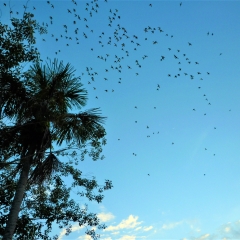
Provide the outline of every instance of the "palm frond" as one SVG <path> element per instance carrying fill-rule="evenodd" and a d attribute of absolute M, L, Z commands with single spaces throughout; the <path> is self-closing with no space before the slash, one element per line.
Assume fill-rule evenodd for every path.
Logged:
<path fill-rule="evenodd" d="M 28 91 L 30 92 L 32 97 L 28 102 L 26 109 L 32 108 L 32 114 L 45 115 L 50 115 L 63 114 L 74 107 L 81 108 L 86 105 L 87 97 L 87 92 L 80 81 L 80 77 L 75 77 L 74 74 L 75 70 L 71 66 L 70 64 L 64 65 L 62 61 L 60 63 L 55 59 L 54 61 L 49 63 L 45 65 L 40 65 L 40 63 L 35 63 L 28 72 L 27 77 L 26 83 L 28 87 Z"/>
<path fill-rule="evenodd" d="M 99 115 L 99 108 L 95 108 L 87 110 L 86 112 L 81 112 L 77 114 L 73 114 L 69 113 L 61 116 L 56 119 L 52 119 L 53 124 L 55 129 L 56 129 L 55 135 L 57 136 L 58 140 L 57 139 L 57 144 L 61 145 L 63 141 L 69 142 L 73 139 L 74 139 L 79 143 L 81 144 L 86 142 L 86 140 L 96 138 L 101 138 L 105 135 L 105 131 L 103 127 L 102 126 L 103 123 L 106 118 Z"/>
<path fill-rule="evenodd" d="M 42 162 L 39 162 L 33 171 L 28 181 L 30 185 L 31 184 L 42 184 L 44 181 L 49 179 L 53 172 L 59 171 L 59 170 L 61 167 L 61 163 L 56 156 L 52 153 L 50 153 L 46 159 Z"/>
<path fill-rule="evenodd" d="M 51 79 L 51 89 L 50 89 L 52 97 L 57 98 L 55 97 L 59 98 L 58 94 L 59 93 L 54 90 L 56 90 L 60 91 L 65 99 L 65 101 L 67 108 L 72 109 L 72 107 L 76 107 L 81 108 L 86 105 L 87 97 L 87 91 L 81 87 L 83 86 L 80 81 L 80 77 L 75 77 L 74 74 L 75 70 L 74 69 L 69 63 L 65 66 L 64 67 L 62 60 L 58 65 L 58 62 L 55 58 L 52 64 L 52 68 L 48 65 L 49 72 L 49 76 Z"/>

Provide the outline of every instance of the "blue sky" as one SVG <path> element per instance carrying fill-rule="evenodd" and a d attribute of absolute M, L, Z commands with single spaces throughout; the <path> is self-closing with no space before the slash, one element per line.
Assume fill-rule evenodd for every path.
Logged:
<path fill-rule="evenodd" d="M 96 162 L 87 159 L 78 166 L 87 177 L 95 176 L 100 182 L 110 178 L 113 182 L 114 188 L 106 193 L 102 204 L 89 203 L 89 209 L 99 214 L 100 219 L 108 225 L 107 229 L 101 233 L 101 238 L 106 240 L 115 239 L 130 240 L 141 239 L 180 239 L 184 240 L 221 239 L 240 239 L 240 180 L 239 175 L 240 161 L 240 93 L 240 43 L 240 1 L 181 1 L 161 1 L 98 1 L 94 2 L 78 1 L 76 6 L 72 1 L 36 1 L 31 0 L 27 3 L 30 10 L 35 7 L 34 13 L 39 22 L 47 22 L 49 26 L 49 35 L 38 37 L 37 42 L 43 60 L 57 58 L 65 63 L 70 62 L 76 70 L 76 75 L 81 75 L 83 85 L 88 91 L 89 100 L 86 108 L 101 107 L 102 115 L 107 117 L 105 125 L 107 133 L 107 144 L 104 148 L 105 160 Z M 60 239 L 89 239 L 84 235 L 85 230 L 74 225 L 74 232 L 69 236 L 64 236 L 64 230 L 54 229 L 52 233 L 60 233 Z M 14 13 L 23 11 L 23 1 L 10 1 Z M 2 13 L 1 20 L 8 23 L 9 15 L 7 8 L 1 5 Z M 84 204 L 84 200 L 79 198 L 79 204 Z M 81 21 L 73 15 L 80 15 Z M 67 34 L 63 26 L 67 24 Z"/>

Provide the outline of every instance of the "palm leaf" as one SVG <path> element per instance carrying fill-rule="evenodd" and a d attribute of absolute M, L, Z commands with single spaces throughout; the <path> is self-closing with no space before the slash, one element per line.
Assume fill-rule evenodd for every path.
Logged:
<path fill-rule="evenodd" d="M 57 144 L 61 145 L 63 141 L 69 142 L 73 139 L 75 139 L 79 144 L 84 143 L 89 139 L 98 138 L 102 138 L 105 134 L 105 132 L 101 124 L 103 124 L 106 118 L 99 115 L 99 108 L 94 108 L 77 114 L 73 114 L 69 113 L 61 116 L 56 119 L 52 119 L 53 124 L 55 129 L 56 129 L 56 132 L 54 133 L 58 140 L 57 139 Z"/>
<path fill-rule="evenodd" d="M 80 77 L 75 77 L 74 74 L 75 70 L 71 66 L 70 64 L 64 65 L 62 61 L 60 63 L 55 59 L 54 61 L 49 63 L 45 65 L 41 65 L 39 62 L 35 63 L 25 75 L 26 79 L 25 79 L 24 83 L 26 87 L 26 96 L 24 101 L 17 101 L 21 102 L 21 106 L 16 109 L 15 115 L 18 122 L 23 122 L 32 118 L 33 117 L 40 120 L 47 120 L 51 115 L 54 116 L 63 114 L 67 113 L 68 109 L 72 109 L 74 107 L 81 108 L 86 105 L 87 97 L 87 92 L 80 81 Z"/>
<path fill-rule="evenodd" d="M 56 59 L 52 62 L 51 62 L 45 66 L 43 66 L 37 63 L 33 66 L 29 72 L 29 76 L 32 81 L 31 89 L 36 93 L 38 99 L 43 100 L 48 100 L 49 102 L 55 104 L 50 104 L 52 109 L 51 110 L 56 112 L 59 111 L 62 113 L 66 113 L 68 108 L 71 109 L 74 107 L 80 108 L 85 106 L 87 99 L 87 91 L 81 87 L 83 86 L 80 81 L 80 77 L 75 77 L 74 74 L 75 70 L 71 66 L 69 63 L 64 67 L 62 60 L 59 64 Z"/>
<path fill-rule="evenodd" d="M 28 181 L 30 185 L 31 184 L 42 184 L 44 181 L 49 179 L 53 172 L 59 171 L 60 167 L 61 167 L 61 163 L 56 156 L 52 153 L 50 153 L 46 159 L 42 162 L 39 162 L 33 171 Z"/>

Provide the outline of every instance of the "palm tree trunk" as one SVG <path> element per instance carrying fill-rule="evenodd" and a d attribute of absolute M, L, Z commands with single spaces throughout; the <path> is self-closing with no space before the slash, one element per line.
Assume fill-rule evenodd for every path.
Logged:
<path fill-rule="evenodd" d="M 19 178 L 15 194 L 10 211 L 8 218 L 7 224 L 5 230 L 2 240 L 12 240 L 12 239 L 16 226 L 20 209 L 25 191 L 27 184 L 30 168 L 32 157 L 33 159 L 34 150 L 35 149 L 31 148 L 26 155 L 26 157 L 24 161 L 23 162 L 23 166 L 21 171 L 20 178 Z"/>

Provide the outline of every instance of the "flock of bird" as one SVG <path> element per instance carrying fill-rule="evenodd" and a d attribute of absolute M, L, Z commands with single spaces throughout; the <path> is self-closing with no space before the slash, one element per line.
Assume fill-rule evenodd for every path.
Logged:
<path fill-rule="evenodd" d="M 148 54 L 143 54 L 140 59 L 136 59 L 132 64 L 125 64 L 126 59 L 134 58 L 136 52 L 145 44 L 159 45 L 159 37 L 174 38 L 174 35 L 168 33 L 159 26 L 146 26 L 143 30 L 144 34 L 144 38 L 138 36 L 129 32 L 127 28 L 121 25 L 121 16 L 118 9 L 109 9 L 107 20 L 107 31 L 101 31 L 94 29 L 89 20 L 93 18 L 100 10 L 102 4 L 107 4 L 108 0 L 101 2 L 97 0 L 91 1 L 86 3 L 83 10 L 81 2 L 81 10 L 76 0 L 70 1 L 65 10 L 68 15 L 68 23 L 61 26 L 62 32 L 54 32 L 49 35 L 53 40 L 53 44 L 61 42 L 65 43 L 66 48 L 75 47 L 90 39 L 94 38 L 95 44 L 89 49 L 90 53 L 94 53 L 105 48 L 111 47 L 116 48 L 116 55 L 113 51 L 102 54 L 96 54 L 96 60 L 104 63 L 106 67 L 101 74 L 91 66 L 87 66 L 81 76 L 83 80 L 87 79 L 86 84 L 93 85 L 92 89 L 97 92 L 97 86 L 94 84 L 98 81 L 106 81 L 110 80 L 108 75 L 114 71 L 117 77 L 117 84 L 123 84 L 121 73 L 134 70 L 135 77 L 139 77 L 142 68 L 146 65 L 145 62 L 149 58 Z M 166 79 L 171 78 L 175 79 L 183 77 L 193 80 L 203 80 L 211 75 L 209 71 L 202 71 L 200 67 L 198 71 L 194 72 L 188 72 L 181 66 L 185 64 L 198 66 L 201 64 L 196 60 L 192 59 L 185 53 L 179 49 L 175 50 L 168 46 L 165 47 L 169 55 L 159 55 L 159 64 L 170 58 L 174 59 L 177 67 L 175 73 L 168 73 Z M 53 29 L 56 23 L 54 15 L 57 10 L 57 6 L 50 1 L 45 1 L 46 7 L 52 9 L 52 15 L 46 16 L 43 25 L 49 29 Z M 25 11 L 38 11 L 36 6 L 30 7 L 28 2 L 23 6 Z M 14 8 L 6 3 L 4 3 L 4 7 L 9 7 L 11 17 L 15 14 L 19 15 L 19 12 L 13 12 Z M 208 106 L 211 106 L 211 102 L 206 94 L 202 94 Z M 157 83 L 153 89 L 161 92 L 161 83 Z M 115 89 L 111 88 L 109 89 L 104 89 L 105 93 L 115 92 Z M 61 49 L 56 49 L 53 54 L 57 55 L 61 54 Z M 186 42 L 186 46 L 192 48 L 194 44 L 190 42 Z M 214 36 L 214 33 L 208 31 L 205 36 Z M 152 3 L 146 5 L 151 8 L 154 8 L 154 4 Z M 50 38 L 42 38 L 44 44 Z M 133 106 L 134 109 L 139 111 L 138 106 Z M 101 96 L 97 95 L 94 98 L 98 100 Z M 95 32 L 98 32 L 98 38 L 95 37 Z M 194 112 L 198 110 L 193 107 L 192 111 Z M 147 138 L 152 137 L 148 133 Z M 137 153 L 131 153 L 136 157 Z M 145 127 L 149 130 L 149 125 Z M 199 90 L 203 87 L 198 86 Z M 135 124 L 139 123 L 136 119 Z M 183 5 L 181 1 L 180 8 Z M 159 134 L 159 131 L 153 133 Z M 156 105 L 152 108 L 156 109 Z M 121 49 L 121 54 L 118 53 Z M 171 143 L 174 147 L 174 142 Z M 213 126 L 214 130 L 217 128 Z M 207 148 L 202 150 L 207 150 Z"/>

